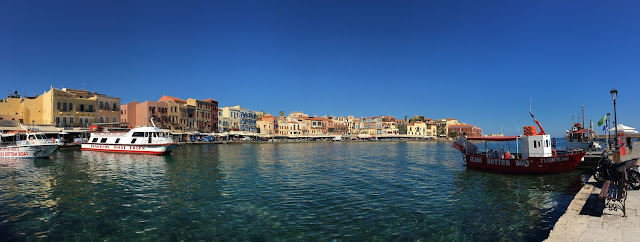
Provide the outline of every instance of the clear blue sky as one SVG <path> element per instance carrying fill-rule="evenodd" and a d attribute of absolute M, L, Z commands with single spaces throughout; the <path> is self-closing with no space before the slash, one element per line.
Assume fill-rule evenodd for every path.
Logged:
<path fill-rule="evenodd" d="M 183 98 L 216 99 L 221 106 L 236 105 L 272 113 L 298 111 L 319 115 L 353 115 L 357 116 L 392 115 L 399 119 L 417 114 L 432 118 L 452 117 L 482 127 L 485 133 L 498 133 L 502 124 L 505 134 L 516 134 L 516 126 L 534 125 L 528 113 L 529 99 L 533 98 L 533 111 L 549 133 L 559 137 L 571 124 L 571 114 L 577 114 L 584 103 L 588 117 L 596 121 L 613 109 L 609 89 L 619 89 L 618 110 L 619 123 L 640 127 L 640 2 L 632 1 L 285 1 L 37 1 L 0 0 L 0 80 L 6 94 L 15 90 L 32 95 L 56 87 L 82 88 L 122 98 L 122 102 L 156 100 L 164 94 Z"/>

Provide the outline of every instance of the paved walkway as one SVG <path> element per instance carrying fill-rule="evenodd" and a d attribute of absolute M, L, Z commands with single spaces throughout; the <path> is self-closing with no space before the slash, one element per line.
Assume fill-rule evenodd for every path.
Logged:
<path fill-rule="evenodd" d="M 604 208 L 604 203 L 598 200 L 601 183 L 599 185 L 592 177 L 588 182 L 578 193 L 570 204 L 565 214 L 558 220 L 546 241 L 640 241 L 640 190 L 631 190 L 627 192 L 626 209 L 627 217 L 622 217 L 622 211 L 614 211 Z M 640 157 L 640 150 L 636 150 L 633 154 L 622 157 L 622 161 Z"/>

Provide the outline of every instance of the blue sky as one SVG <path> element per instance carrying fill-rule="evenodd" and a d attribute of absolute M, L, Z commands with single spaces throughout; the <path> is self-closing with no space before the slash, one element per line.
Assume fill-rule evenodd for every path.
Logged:
<path fill-rule="evenodd" d="M 640 128 L 640 13 L 640 1 L 299 1 L 24 1 L 0 0 L 0 80 L 7 94 L 16 90 L 31 95 L 48 90 L 49 86 L 87 89 L 122 98 L 122 102 L 156 100 L 164 94 L 183 98 L 216 99 L 223 106 L 236 105 L 272 113 L 298 111 L 319 115 L 352 115 L 359 116 L 392 115 L 399 119 L 416 114 L 432 118 L 452 117 L 482 127 L 485 133 L 498 133 L 501 127 L 506 134 L 517 134 L 516 128 L 534 124 L 528 114 L 529 100 L 533 99 L 533 110 L 549 134 L 560 136 L 571 125 L 571 115 L 579 113 L 581 105 L 585 105 L 587 117 L 596 121 L 613 109 L 609 89 L 619 89 L 617 112 L 619 123 Z"/>

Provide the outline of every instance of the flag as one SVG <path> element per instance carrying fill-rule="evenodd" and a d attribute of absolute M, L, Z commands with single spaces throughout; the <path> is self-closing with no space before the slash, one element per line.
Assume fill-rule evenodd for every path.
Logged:
<path fill-rule="evenodd" d="M 608 121 L 606 121 L 604 122 L 603 131 L 604 132 L 606 132 L 608 128 Z M 605 121 L 606 119 L 606 115 L 605 117 Z"/>
<path fill-rule="evenodd" d="M 598 121 L 598 126 L 602 126 L 604 122 L 605 124 L 606 120 L 606 114 L 602 119 Z"/>

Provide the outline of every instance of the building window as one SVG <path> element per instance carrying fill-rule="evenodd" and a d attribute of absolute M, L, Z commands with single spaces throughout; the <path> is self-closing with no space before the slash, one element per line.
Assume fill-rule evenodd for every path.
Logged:
<path fill-rule="evenodd" d="M 61 110 L 61 103 L 59 102 L 57 102 L 57 109 L 60 110 Z"/>
<path fill-rule="evenodd" d="M 106 123 L 109 123 L 109 119 L 108 116 L 105 120 Z"/>
<path fill-rule="evenodd" d="M 94 110 L 93 105 L 89 105 L 88 109 L 89 108 L 88 112 L 89 111 L 90 112 L 94 112 Z"/>
<path fill-rule="evenodd" d="M 100 117 L 100 123 L 103 123 L 104 122 L 104 118 L 102 117 Z"/>
<path fill-rule="evenodd" d="M 73 111 L 73 104 L 71 103 L 69 103 L 69 111 Z"/>
<path fill-rule="evenodd" d="M 63 107 L 62 111 L 67 111 L 67 103 L 63 103 L 63 105 L 62 103 Z"/>
<path fill-rule="evenodd" d="M 60 122 L 60 117 L 56 117 L 55 119 L 57 126 Z"/>
<path fill-rule="evenodd" d="M 100 110 L 102 110 L 104 107 L 104 103 L 102 102 L 100 102 L 99 105 Z"/>
<path fill-rule="evenodd" d="M 80 106 L 80 110 L 78 111 L 84 112 L 85 111 L 85 107 L 84 104 L 80 104 L 79 108 Z"/>
<path fill-rule="evenodd" d="M 72 117 L 69 118 L 69 123 L 74 123 L 74 118 Z"/>

